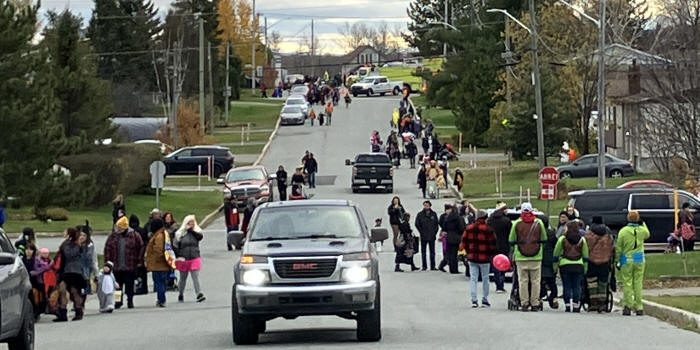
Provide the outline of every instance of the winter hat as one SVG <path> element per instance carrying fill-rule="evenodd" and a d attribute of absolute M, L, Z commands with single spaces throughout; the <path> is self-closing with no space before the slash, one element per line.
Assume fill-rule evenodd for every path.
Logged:
<path fill-rule="evenodd" d="M 110 268 L 108 269 L 113 270 L 114 266 L 114 264 L 110 261 L 106 261 L 104 265 L 104 266 Z"/>
<path fill-rule="evenodd" d="M 481 210 L 481 209 L 477 211 L 476 217 L 477 219 L 481 218 L 485 218 L 488 217 L 488 213 L 484 210 Z"/>
<path fill-rule="evenodd" d="M 124 216 L 120 218 L 119 218 L 116 223 L 116 227 L 121 231 L 125 230 L 129 228 L 129 224 L 128 219 Z"/>
<path fill-rule="evenodd" d="M 29 227 L 25 227 L 22 232 L 25 237 L 29 236 L 33 236 L 34 235 L 34 231 L 33 228 Z"/>
<path fill-rule="evenodd" d="M 639 212 L 635 210 L 632 210 L 628 212 L 627 218 L 628 222 L 632 223 L 636 223 L 640 221 L 640 217 Z"/>
<path fill-rule="evenodd" d="M 532 204 L 528 202 L 525 202 L 521 204 L 521 211 L 526 212 L 532 212 L 533 210 Z"/>
<path fill-rule="evenodd" d="M 158 231 L 164 227 L 164 223 L 162 219 L 154 219 L 150 221 L 150 226 L 151 232 L 155 232 L 154 233 Z"/>
<path fill-rule="evenodd" d="M 157 208 L 153 208 L 155 209 L 152 209 L 150 213 L 151 215 L 155 214 L 159 214 L 161 213 L 159 209 Z"/>
<path fill-rule="evenodd" d="M 50 253 L 49 249 L 44 247 L 43 247 L 38 250 L 40 254 L 46 254 Z"/>

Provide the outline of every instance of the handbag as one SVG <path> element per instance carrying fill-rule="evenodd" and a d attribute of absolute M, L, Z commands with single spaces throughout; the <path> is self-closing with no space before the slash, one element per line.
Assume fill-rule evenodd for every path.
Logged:
<path fill-rule="evenodd" d="M 684 240 L 694 240 L 695 238 L 695 226 L 687 223 L 683 223 L 680 228 L 680 232 L 681 236 Z"/>
<path fill-rule="evenodd" d="M 172 244 L 169 236 L 166 232 L 166 234 L 164 234 L 165 239 L 164 250 L 164 254 L 166 261 L 171 268 L 175 270 L 175 265 L 176 255 L 172 246 Z"/>

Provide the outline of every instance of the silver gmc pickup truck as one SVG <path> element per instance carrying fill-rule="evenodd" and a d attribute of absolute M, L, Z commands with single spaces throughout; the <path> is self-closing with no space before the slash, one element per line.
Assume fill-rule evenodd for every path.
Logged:
<path fill-rule="evenodd" d="M 377 341 L 381 340 L 380 285 L 377 254 L 372 243 L 387 239 L 387 229 L 369 229 L 360 209 L 354 203 L 344 200 L 305 200 L 266 203 L 257 208 L 253 215 L 240 260 L 234 265 L 234 282 L 232 290 L 232 317 L 233 339 L 235 344 L 257 344 L 259 334 L 265 332 L 266 322 L 278 317 L 294 319 L 300 316 L 321 315 L 333 315 L 357 321 L 357 338 L 361 341 Z M 240 232 L 231 231 L 228 237 L 240 237 Z"/>

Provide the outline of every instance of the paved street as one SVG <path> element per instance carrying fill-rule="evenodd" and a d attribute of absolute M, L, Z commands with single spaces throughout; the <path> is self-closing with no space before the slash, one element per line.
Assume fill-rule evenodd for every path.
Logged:
<path fill-rule="evenodd" d="M 468 284 L 463 275 L 450 275 L 439 272 L 393 273 L 393 250 L 387 246 L 381 255 L 383 338 L 380 343 L 355 343 L 355 322 L 333 317 L 300 318 L 295 320 L 275 320 L 268 323 L 268 332 L 261 336 L 259 347 L 287 349 L 375 348 L 396 349 L 655 349 L 690 349 L 700 342 L 700 334 L 679 329 L 650 317 L 621 317 L 619 309 L 611 314 L 564 314 L 562 310 L 537 313 L 508 312 L 506 308 L 506 295 L 491 295 L 492 309 L 470 309 Z M 231 332 L 231 303 L 232 265 L 238 254 L 226 251 L 223 221 L 219 220 L 206 230 L 203 245 L 202 285 L 208 300 L 201 304 L 193 303 L 194 291 L 188 291 L 185 304 L 178 304 L 174 293 L 168 293 L 168 308 L 155 309 L 155 294 L 137 297 L 135 310 L 118 310 L 112 315 L 98 315 L 95 297 L 90 297 L 84 321 L 54 324 L 45 316 L 37 326 L 37 343 L 38 349 L 202 349 L 224 349 L 233 347 Z M 298 165 L 306 148 L 314 153 L 319 161 L 319 176 L 324 184 L 315 189 L 315 198 L 345 198 L 359 203 L 369 221 L 381 216 L 387 225 L 386 209 L 393 194 L 352 194 L 349 187 L 351 168 L 344 166 L 344 160 L 369 149 L 369 136 L 372 129 L 378 129 L 383 138 L 387 135 L 392 108 L 399 103 L 394 97 L 381 98 L 355 98 L 349 110 L 340 106 L 335 110 L 332 127 L 281 127 L 263 163 L 273 172 L 281 163 L 289 170 Z M 404 166 L 396 172 L 394 193 L 401 197 L 407 210 L 414 214 L 420 209 L 422 200 L 415 184 L 415 171 Z M 56 245 L 59 240 L 44 240 L 42 244 Z M 105 239 L 98 239 L 97 243 L 100 250 Z M 435 203 L 434 207 L 439 211 L 443 203 Z"/>

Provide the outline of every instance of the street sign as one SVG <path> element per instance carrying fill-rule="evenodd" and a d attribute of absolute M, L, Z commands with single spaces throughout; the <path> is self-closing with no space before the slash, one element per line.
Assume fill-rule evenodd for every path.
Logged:
<path fill-rule="evenodd" d="M 542 184 L 541 186 L 540 199 L 543 200 L 555 200 L 556 198 L 557 191 L 556 190 L 556 185 L 548 184 Z"/>
<path fill-rule="evenodd" d="M 559 175 L 558 170 L 554 167 L 545 167 L 540 170 L 539 175 L 539 180 L 540 184 L 545 185 L 556 185 L 559 180 Z"/>
<path fill-rule="evenodd" d="M 151 175 L 151 188 L 155 189 L 158 188 L 163 188 L 164 179 L 166 170 L 165 164 L 161 161 L 155 161 L 150 164 L 149 170 Z"/>

